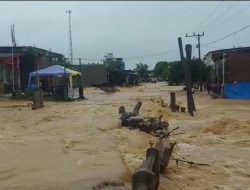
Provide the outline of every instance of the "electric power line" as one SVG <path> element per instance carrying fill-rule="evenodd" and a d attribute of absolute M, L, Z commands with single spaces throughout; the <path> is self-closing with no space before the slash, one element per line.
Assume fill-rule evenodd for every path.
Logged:
<path fill-rule="evenodd" d="M 214 19 L 209 23 L 203 27 L 205 29 L 206 28 L 215 22 L 217 22 L 221 17 L 222 19 L 222 16 L 234 7 L 238 2 L 237 0 L 236 2 L 235 2 L 228 8 L 223 12 L 221 13 L 223 14 L 221 14 Z"/>
<path fill-rule="evenodd" d="M 125 60 L 137 59 L 141 58 L 150 57 L 155 57 L 161 55 L 177 52 L 178 50 L 179 49 L 174 49 L 172 50 L 171 50 L 163 52 L 152 54 L 144 55 L 140 56 L 126 57 L 122 58 Z M 200 45 L 204 46 L 208 46 L 209 45 L 225 39 L 242 31 L 248 28 L 249 26 L 250 28 L 250 24 L 228 35 L 213 41 L 208 43 L 202 44 Z M 80 58 L 84 60 L 95 61 L 99 60 L 99 61 L 103 59 L 104 58 Z M 76 59 L 80 59 L 78 58 L 73 58 Z"/>
<path fill-rule="evenodd" d="M 217 9 L 221 6 L 224 1 L 220 1 L 222 2 L 219 2 L 215 8 L 211 11 L 209 15 L 208 14 L 206 18 L 205 16 L 205 19 L 201 21 L 198 25 L 197 25 L 192 29 L 194 30 L 201 27 L 208 19 L 209 18 L 214 14 Z"/>
<path fill-rule="evenodd" d="M 241 9 L 232 15 L 228 17 L 213 27 L 214 28 L 209 31 L 204 31 L 207 33 L 211 32 L 212 31 L 217 28 L 217 27 L 222 25 L 226 23 L 226 21 L 228 21 L 233 17 L 234 17 L 239 14 L 250 6 L 250 2 L 249 4 L 246 5 L 248 6 L 245 6 Z"/>
<path fill-rule="evenodd" d="M 125 60 L 137 59 L 142 58 L 150 57 L 154 57 L 166 54 L 173 53 L 178 51 L 178 49 L 174 49 L 172 50 L 171 50 L 163 52 L 152 54 L 144 55 L 140 56 L 126 57 L 122 58 Z"/>
<path fill-rule="evenodd" d="M 198 41 L 198 46 L 197 44 L 198 50 L 199 60 L 201 58 L 200 55 L 201 57 L 200 46 L 200 40 L 203 35 L 204 37 L 204 32 L 201 34 L 197 33 L 199 34 L 192 33 L 194 34 L 190 36 L 186 34 L 186 37 L 197 37 Z"/>
<path fill-rule="evenodd" d="M 167 51 L 151 54 L 145 55 L 136 56 L 128 57 L 123 57 L 123 60 L 130 60 L 144 58 L 150 57 L 154 57 L 166 54 L 173 53 L 178 51 L 178 49 L 175 49 Z M 82 60 L 91 61 L 99 61 L 103 59 L 104 58 L 81 58 Z M 74 58 L 72 59 L 77 59 L 77 60 L 80 58 Z"/>
<path fill-rule="evenodd" d="M 234 32 L 228 35 L 213 41 L 205 44 L 203 44 L 201 45 L 206 46 L 217 42 L 225 39 L 242 31 L 248 28 L 249 26 L 250 28 L 250 24 L 242 28 L 241 29 Z"/>

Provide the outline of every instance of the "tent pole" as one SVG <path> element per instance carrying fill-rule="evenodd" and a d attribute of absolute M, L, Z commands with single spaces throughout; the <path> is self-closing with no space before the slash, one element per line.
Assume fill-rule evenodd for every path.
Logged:
<path fill-rule="evenodd" d="M 37 73 L 39 69 L 39 65 L 37 59 L 37 50 L 34 44 L 35 55 L 35 59 L 36 71 L 36 77 L 37 83 L 37 87 L 40 88 L 39 80 L 38 73 Z"/>
<path fill-rule="evenodd" d="M 65 94 L 65 98 L 67 102 L 68 100 L 68 83 L 66 75 L 66 61 L 64 64 L 64 82 Z"/>
<path fill-rule="evenodd" d="M 12 88 L 14 92 L 15 89 L 15 78 L 14 65 L 14 45 L 12 42 L 12 76 L 13 74 L 12 81 L 12 85 L 13 87 Z"/>
<path fill-rule="evenodd" d="M 18 89 L 21 89 L 21 80 L 20 67 L 20 59 L 19 61 L 20 57 L 18 55 L 17 59 L 18 71 Z"/>
<path fill-rule="evenodd" d="M 221 95 L 224 96 L 224 90 L 225 76 L 225 54 L 223 51 L 223 55 L 222 68 L 222 80 L 221 91 Z"/>

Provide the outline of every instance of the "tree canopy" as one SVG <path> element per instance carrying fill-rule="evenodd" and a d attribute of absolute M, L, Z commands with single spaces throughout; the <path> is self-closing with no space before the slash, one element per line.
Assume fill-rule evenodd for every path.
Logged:
<path fill-rule="evenodd" d="M 135 69 L 138 73 L 140 76 L 147 74 L 148 74 L 148 65 L 146 64 L 138 63 L 140 64 L 136 64 L 136 68 Z"/>
<path fill-rule="evenodd" d="M 153 71 L 154 75 L 154 76 L 159 77 L 163 80 L 168 80 L 170 68 L 170 64 L 166 61 L 161 61 L 159 62 L 155 65 L 154 72 Z"/>
<path fill-rule="evenodd" d="M 163 80 L 175 82 L 183 82 L 184 80 L 184 76 L 183 71 L 182 64 L 180 61 L 168 62 L 164 61 L 160 61 L 155 65 L 154 72 L 154 76 L 159 77 Z M 203 81 L 211 80 L 210 79 L 211 66 L 206 66 L 204 62 L 201 60 L 197 59 L 193 59 L 190 61 L 191 73 L 191 78 L 192 82 L 198 82 L 200 79 L 201 76 L 202 80 Z"/>

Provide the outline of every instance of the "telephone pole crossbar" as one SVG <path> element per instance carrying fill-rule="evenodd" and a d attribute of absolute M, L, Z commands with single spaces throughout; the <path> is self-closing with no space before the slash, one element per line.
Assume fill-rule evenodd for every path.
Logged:
<path fill-rule="evenodd" d="M 197 37 L 198 41 L 198 46 L 197 44 L 198 47 L 199 59 L 201 59 L 201 55 L 200 46 L 200 40 L 203 35 L 204 37 L 204 32 L 201 34 L 198 33 L 198 34 L 193 33 L 193 35 L 190 35 L 186 34 L 186 37 Z"/>

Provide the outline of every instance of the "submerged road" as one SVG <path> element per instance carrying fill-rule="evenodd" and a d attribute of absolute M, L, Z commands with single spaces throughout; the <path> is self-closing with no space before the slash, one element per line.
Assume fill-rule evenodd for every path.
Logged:
<path fill-rule="evenodd" d="M 22 107 L 28 102 L 12 101 L 0 101 L 0 147 L 1 151 L 0 162 L 0 190 L 29 190 L 33 189 L 42 190 L 52 189 L 57 190 L 77 190 L 97 188 L 102 189 L 128 189 L 118 185 L 122 182 L 129 183 L 132 172 L 141 163 L 145 156 L 145 151 L 150 140 L 156 140 L 151 136 L 142 132 L 125 128 L 120 128 L 118 118 L 118 109 L 120 105 L 133 109 L 134 104 L 140 99 L 143 103 L 140 115 L 145 116 L 156 116 L 163 115 L 165 120 L 169 121 L 171 128 L 179 126 L 182 134 L 171 137 L 178 143 L 174 152 L 175 157 L 182 156 L 191 161 L 211 164 L 211 167 L 197 166 L 191 166 L 187 164 L 181 164 L 177 167 L 174 161 L 170 162 L 167 174 L 162 176 L 160 190 L 211 189 L 245 189 L 249 188 L 250 166 L 250 137 L 250 102 L 220 99 L 214 100 L 205 94 L 195 93 L 194 97 L 197 109 L 194 118 L 185 113 L 172 113 L 166 108 L 160 107 L 156 100 L 159 96 L 169 105 L 169 91 L 176 91 L 177 103 L 185 106 L 185 92 L 181 92 L 182 87 L 170 87 L 163 83 L 145 84 L 141 86 L 129 88 L 121 88 L 117 93 L 109 95 L 95 88 L 89 88 L 85 90 L 86 100 L 67 103 L 45 102 L 45 107 L 34 111 L 29 107 Z M 104 187 L 107 181 L 112 182 L 111 186 Z"/>

